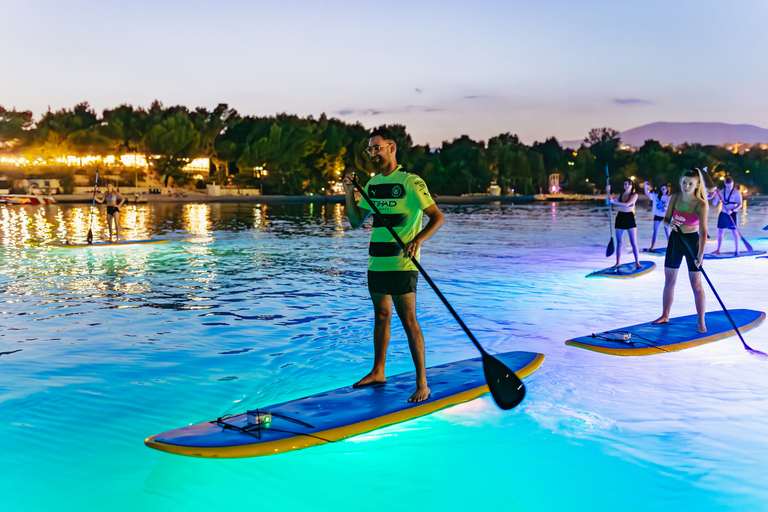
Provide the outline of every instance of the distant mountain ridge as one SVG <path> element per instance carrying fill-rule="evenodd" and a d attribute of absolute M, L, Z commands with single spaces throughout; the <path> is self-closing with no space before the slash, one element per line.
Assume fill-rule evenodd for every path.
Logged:
<path fill-rule="evenodd" d="M 685 143 L 698 143 L 704 145 L 718 145 L 738 143 L 754 144 L 759 143 L 768 143 L 768 129 L 746 124 L 738 125 L 714 122 L 692 122 L 688 123 L 668 122 L 655 122 L 621 132 L 621 144 L 636 147 L 642 146 L 646 140 L 652 139 L 662 143 L 677 145 Z M 582 140 L 573 140 L 560 143 L 565 147 L 576 149 L 581 146 Z"/>

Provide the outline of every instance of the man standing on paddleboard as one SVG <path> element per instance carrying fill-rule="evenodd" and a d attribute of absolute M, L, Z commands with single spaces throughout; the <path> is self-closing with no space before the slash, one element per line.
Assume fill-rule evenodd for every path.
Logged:
<path fill-rule="evenodd" d="M 374 335 L 374 362 L 372 371 L 352 386 L 359 387 L 386 382 L 385 367 L 387 349 L 390 339 L 390 323 L 393 303 L 406 333 L 416 370 L 416 390 L 408 400 L 412 402 L 420 402 L 429 398 L 430 390 L 427 384 L 424 341 L 416 316 L 416 291 L 419 273 L 411 258 L 418 260 L 422 243 L 434 236 L 444 222 L 444 217 L 432 198 L 425 183 L 421 178 L 402 169 L 396 159 L 397 147 L 392 132 L 384 127 L 371 132 L 366 150 L 377 173 L 366 185 L 364 191 L 405 244 L 403 251 L 380 218 L 375 216 L 369 249 L 368 286 L 375 312 Z M 349 173 L 343 179 L 346 198 L 346 211 L 352 228 L 360 228 L 373 209 L 364 198 L 357 204 L 354 194 L 353 174 Z M 430 220 L 422 230 L 422 211 Z"/>

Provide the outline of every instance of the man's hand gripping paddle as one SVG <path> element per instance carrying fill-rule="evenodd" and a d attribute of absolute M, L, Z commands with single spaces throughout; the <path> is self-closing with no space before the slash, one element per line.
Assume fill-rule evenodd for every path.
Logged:
<path fill-rule="evenodd" d="M 459 324 L 482 355 L 483 368 L 487 384 L 496 403 L 501 409 L 508 410 L 513 408 L 521 402 L 525 395 L 525 386 L 515 373 L 500 361 L 486 352 L 437 287 L 417 260 L 412 256 L 411 260 Z M 356 189 L 371 207 L 373 212 L 392 235 L 402 250 L 405 250 L 405 245 L 376 206 L 370 199 L 353 175 L 351 180 Z"/>

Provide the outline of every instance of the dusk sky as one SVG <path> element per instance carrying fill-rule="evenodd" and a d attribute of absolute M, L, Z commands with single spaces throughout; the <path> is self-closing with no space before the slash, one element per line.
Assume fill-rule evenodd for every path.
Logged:
<path fill-rule="evenodd" d="M 99 112 L 126 103 L 147 108 L 155 98 L 167 106 L 179 104 L 192 108 L 227 103 L 242 115 L 273 115 L 281 112 L 318 116 L 322 113 L 369 127 L 387 123 L 404 123 L 416 142 L 436 145 L 464 134 L 483 140 L 503 132 L 517 133 L 526 144 L 555 135 L 559 140 L 582 139 L 591 128 L 607 126 L 621 131 L 656 121 L 712 121 L 768 127 L 768 64 L 768 0 L 568 1 L 392 1 L 386 2 L 320 1 L 104 1 L 0 0 L 2 63 L 0 74 L 0 106 L 33 111 L 36 119 L 49 107 L 55 110 L 87 101 Z"/>

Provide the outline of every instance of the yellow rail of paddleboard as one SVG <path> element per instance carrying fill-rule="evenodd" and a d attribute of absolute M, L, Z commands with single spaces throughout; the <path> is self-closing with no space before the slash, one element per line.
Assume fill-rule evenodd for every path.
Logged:
<path fill-rule="evenodd" d="M 312 434 L 324 439 L 302 436 L 257 444 L 225 447 L 185 447 L 154 441 L 154 435 L 145 439 L 146 446 L 169 453 L 188 456 L 212 458 L 237 458 L 263 456 L 296 450 L 343 439 L 375 430 L 379 428 L 429 414 L 441 409 L 476 398 L 490 391 L 487 384 L 465 392 L 391 414 L 349 425 Z M 542 353 L 537 355 L 532 362 L 514 373 L 521 379 L 533 374 L 541 365 L 545 357 Z"/>
<path fill-rule="evenodd" d="M 147 245 L 162 244 L 168 242 L 168 239 L 156 240 L 135 242 L 129 241 L 125 242 L 105 243 L 99 243 L 98 245 L 92 244 L 72 244 L 50 243 L 46 245 L 54 248 L 65 249 L 84 248 L 93 247 L 97 248 L 106 247 L 118 247 L 132 245 L 140 246 Z"/>
<path fill-rule="evenodd" d="M 694 340 L 673 344 L 656 347 L 650 346 L 634 348 L 626 347 L 616 348 L 595 346 L 574 341 L 575 340 L 567 340 L 565 344 L 601 353 L 622 356 L 640 356 L 660 354 L 660 353 L 677 351 L 709 343 L 733 336 L 736 334 L 735 330 L 729 330 Z M 747 332 L 762 324 L 766 318 L 766 314 L 762 313 L 760 317 L 738 329 L 742 333 Z"/>

